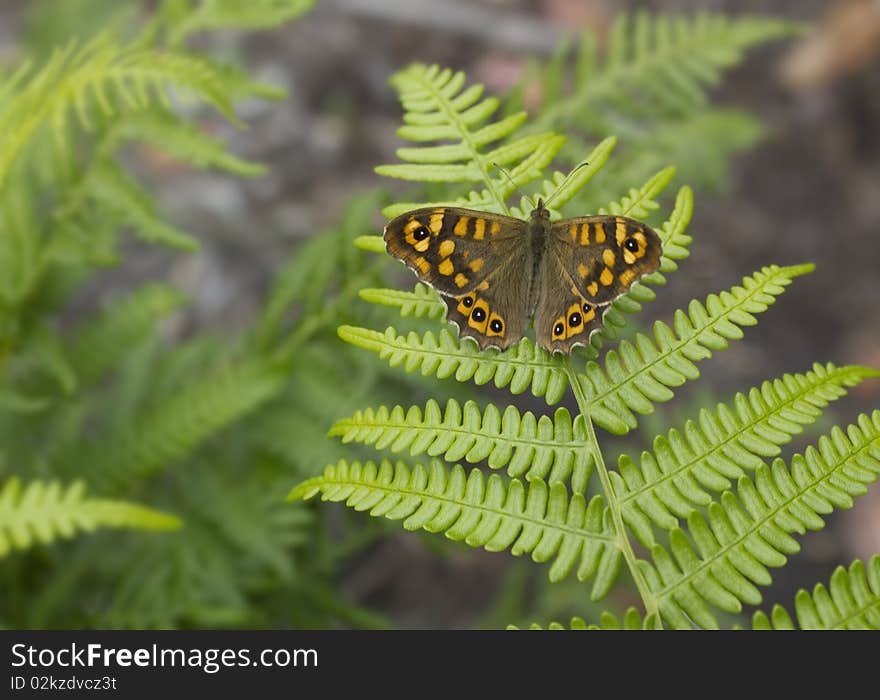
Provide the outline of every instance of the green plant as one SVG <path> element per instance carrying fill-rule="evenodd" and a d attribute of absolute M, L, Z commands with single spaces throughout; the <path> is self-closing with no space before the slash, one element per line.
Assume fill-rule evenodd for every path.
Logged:
<path fill-rule="evenodd" d="M 290 479 L 313 474 L 318 453 L 314 439 L 336 415 L 372 395 L 396 402 L 411 394 L 412 382 L 397 380 L 336 341 L 334 326 L 351 319 L 349 308 L 360 287 L 382 285 L 384 261 L 368 259 L 350 244 L 386 197 L 375 191 L 350 200 L 339 223 L 298 248 L 280 266 L 257 317 L 243 326 L 180 332 L 188 296 L 165 282 L 135 280 L 109 296 L 102 294 L 107 267 L 123 268 L 142 255 L 190 255 L 206 242 L 166 221 L 148 188 L 140 184 L 144 153 L 160 151 L 190 166 L 249 178 L 264 173 L 264 166 L 236 157 L 212 131 L 222 121 L 244 128 L 235 108 L 243 98 L 283 98 L 284 92 L 186 45 L 190 34 L 218 28 L 270 28 L 298 15 L 312 4 L 301 0 L 167 0 L 143 18 L 113 0 L 71 0 L 63 6 L 80 19 L 70 40 L 41 3 L 29 17 L 36 58 L 0 75 L 0 482 L 0 621 L 9 627 L 163 627 L 384 625 L 382 617 L 342 600 L 333 583 L 339 560 L 381 533 L 381 528 L 357 528 L 345 545 L 336 545 L 306 507 L 291 510 L 283 501 Z M 343 387 L 340 375 L 344 370 L 359 378 Z M 102 529 L 127 526 L 129 533 Z"/>
<path fill-rule="evenodd" d="M 424 407 L 385 406 L 361 411 L 334 424 L 330 434 L 392 452 L 427 457 L 427 462 L 341 460 L 291 490 L 290 500 L 320 496 L 366 512 L 492 551 L 508 550 L 549 564 L 549 580 L 558 582 L 574 572 L 580 582 L 591 582 L 591 600 L 603 600 L 625 568 L 638 592 L 642 609 L 629 609 L 622 622 L 609 612 L 601 616 L 601 627 L 718 628 L 718 612 L 736 614 L 761 602 L 760 588 L 772 582 L 769 569 L 782 566 L 800 547 L 794 536 L 823 526 L 826 514 L 850 506 L 880 474 L 880 409 L 842 430 L 836 427 L 800 454 L 782 460 L 781 449 L 849 388 L 880 372 L 864 367 L 815 364 L 811 371 L 767 381 L 653 439 L 653 449 L 636 460 L 623 453 L 610 469 L 596 429 L 623 436 L 638 427 L 638 418 L 673 398 L 675 389 L 699 377 L 697 365 L 742 337 L 794 279 L 812 270 L 813 265 L 767 266 L 728 290 L 693 301 L 673 314 L 672 325 L 656 320 L 650 333 L 638 333 L 600 354 L 632 314 L 638 313 L 689 253 L 688 227 L 694 202 L 690 188 L 681 187 L 669 216 L 657 228 L 664 243 L 662 266 L 614 303 L 605 327 L 584 351 L 570 356 L 551 355 L 527 338 L 505 352 L 479 350 L 448 330 L 401 333 L 393 325 L 384 331 L 341 325 L 339 337 L 409 372 L 504 388 L 515 394 L 527 392 L 556 408 L 552 417 L 519 412 L 515 407 L 449 401 L 442 412 L 436 399 Z M 555 191 L 554 208 L 569 202 L 601 170 L 615 144 L 606 138 L 585 158 L 590 164 L 566 180 L 560 171 L 540 182 L 541 172 L 565 142 L 552 132 L 520 136 L 524 113 L 488 123 L 499 105 L 492 97 L 481 100 L 482 86 L 466 86 L 464 74 L 415 64 L 392 78 L 406 111 L 400 135 L 412 141 L 444 143 L 398 150 L 403 164 L 378 168 L 382 174 L 420 181 L 474 183 L 483 188 L 433 202 L 502 211 L 514 187 L 536 182 L 539 196 Z M 830 596 L 820 587 L 811 599 L 803 592 L 796 601 L 798 623 L 805 627 L 880 628 L 880 557 L 834 574 Z M 601 210 L 644 219 L 660 207 L 656 200 L 674 173 L 666 168 Z M 361 294 L 368 301 L 399 307 L 401 314 L 439 318 L 443 302 L 430 290 L 418 285 L 413 292 L 370 289 Z M 782 608 L 753 615 L 754 627 L 794 625 Z M 513 183 L 489 171 L 494 160 L 509 168 Z M 575 416 L 559 403 L 570 388 L 575 401 Z M 388 206 L 382 213 L 390 217 L 416 205 L 409 203 Z M 507 477 L 443 460 L 507 470 Z M 381 238 L 359 240 L 362 247 L 382 251 Z M 587 626 L 579 617 L 570 626 Z"/>
<path fill-rule="evenodd" d="M 505 110 L 518 110 L 527 104 L 536 116 L 526 128 L 529 133 L 551 128 L 565 132 L 567 138 L 559 157 L 571 166 L 579 162 L 591 142 L 612 132 L 626 145 L 591 187 L 580 191 L 573 204 L 587 212 L 612 199 L 619 185 L 639 181 L 668 162 L 675 162 L 680 177 L 698 187 L 715 188 L 725 186 L 729 156 L 754 145 L 763 135 L 763 127 L 753 115 L 735 106 L 718 106 L 710 102 L 707 89 L 719 84 L 723 70 L 739 63 L 745 50 L 766 41 L 795 34 L 803 28 L 794 23 L 762 16 L 729 16 L 705 11 L 686 16 L 621 13 L 614 19 L 603 42 L 592 29 L 560 43 L 551 59 L 543 64 L 532 60 L 521 82 L 506 100 Z"/>

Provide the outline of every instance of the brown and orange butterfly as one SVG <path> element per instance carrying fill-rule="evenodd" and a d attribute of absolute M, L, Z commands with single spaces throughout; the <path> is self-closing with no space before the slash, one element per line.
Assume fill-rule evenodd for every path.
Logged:
<path fill-rule="evenodd" d="M 410 267 L 421 280 L 440 292 L 447 307 L 447 319 L 457 325 L 461 336 L 473 338 L 482 350 L 492 346 L 503 350 L 522 338 L 532 316 L 538 343 L 551 352 L 570 353 L 574 346 L 588 343 L 591 335 L 603 326 L 603 317 L 613 300 L 628 291 L 635 281 L 659 267 L 663 244 L 656 232 L 641 222 L 623 216 L 603 215 L 570 218 L 552 222 L 543 200 L 539 199 L 528 221 L 508 216 L 457 207 L 431 207 L 412 210 L 390 220 L 383 233 L 387 251 Z"/>

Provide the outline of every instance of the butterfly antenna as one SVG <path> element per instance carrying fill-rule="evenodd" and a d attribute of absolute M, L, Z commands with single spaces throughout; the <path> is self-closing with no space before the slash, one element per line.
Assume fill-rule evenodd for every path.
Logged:
<path fill-rule="evenodd" d="M 549 207 L 550 202 L 568 182 L 578 170 L 590 164 L 588 161 L 583 161 L 568 173 L 568 174 L 555 190 L 549 196 L 544 203 L 545 207 Z"/>
<path fill-rule="evenodd" d="M 492 165 L 506 176 L 509 181 L 514 187 L 514 191 L 518 192 L 521 196 L 529 202 L 531 208 L 534 209 L 535 207 L 533 200 L 529 197 L 524 194 L 514 180 L 507 170 L 501 166 L 496 162 L 492 162 L 491 165 Z"/>

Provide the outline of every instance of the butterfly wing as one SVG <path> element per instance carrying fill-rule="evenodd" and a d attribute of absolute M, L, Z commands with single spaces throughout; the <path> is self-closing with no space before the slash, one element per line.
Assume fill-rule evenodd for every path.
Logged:
<path fill-rule="evenodd" d="M 628 291 L 637 279 L 659 268 L 662 244 L 656 232 L 640 222 L 622 216 L 591 216 L 561 220 L 551 225 L 548 243 L 538 274 L 539 284 L 534 323 L 538 342 L 552 352 L 570 353 L 575 345 L 588 344 L 591 334 L 602 327 L 604 314 L 613 300 Z"/>
<path fill-rule="evenodd" d="M 410 267 L 420 279 L 444 295 L 463 296 L 472 293 L 492 274 L 497 272 L 514 258 L 526 235 L 527 224 L 520 219 L 468 209 L 449 207 L 430 207 L 409 211 L 390 221 L 385 228 L 384 237 L 387 251 Z"/>
<path fill-rule="evenodd" d="M 527 223 L 516 218 L 467 209 L 447 207 L 434 207 L 413 210 L 393 219 L 386 227 L 384 234 L 386 249 L 412 269 L 420 279 L 442 293 L 447 309 L 447 319 L 457 325 L 461 336 L 474 338 L 482 350 L 491 347 L 506 348 L 521 338 L 528 326 L 533 275 L 532 251 L 526 243 Z"/>
<path fill-rule="evenodd" d="M 460 336 L 474 338 L 481 349 L 496 347 L 502 350 L 521 339 L 527 329 L 530 317 L 529 301 L 533 282 L 532 250 L 518 242 L 503 258 L 502 262 L 470 293 L 459 297 L 443 296 L 447 309 L 447 319 L 458 326 Z"/>
<path fill-rule="evenodd" d="M 586 345 L 592 333 L 602 327 L 602 318 L 609 305 L 600 306 L 583 296 L 564 265 L 556 255 L 547 254 L 542 260 L 539 273 L 537 304 L 534 316 L 534 324 L 537 341 L 543 347 L 552 352 L 570 353 L 573 346 L 581 344 Z"/>
<path fill-rule="evenodd" d="M 635 281 L 659 267 L 662 250 L 661 240 L 655 231 L 641 222 L 622 216 L 590 216 L 560 220 L 551 225 L 546 257 L 553 258 L 565 271 L 582 297 L 594 305 L 605 305 L 627 292 Z"/>

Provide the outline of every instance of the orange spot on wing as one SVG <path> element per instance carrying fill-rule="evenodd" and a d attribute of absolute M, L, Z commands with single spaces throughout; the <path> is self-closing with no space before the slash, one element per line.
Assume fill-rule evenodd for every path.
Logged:
<path fill-rule="evenodd" d="M 622 246 L 624 241 L 626 237 L 626 222 L 622 218 L 618 217 L 616 219 L 616 225 L 615 234 L 618 245 Z"/>
<path fill-rule="evenodd" d="M 625 287 L 629 286 L 630 284 L 636 276 L 636 271 L 632 269 L 628 269 L 621 273 L 619 278 L 622 285 Z"/>
<path fill-rule="evenodd" d="M 475 240 L 481 240 L 485 238 L 486 219 L 477 218 L 475 221 L 475 227 L 473 236 Z"/>
<path fill-rule="evenodd" d="M 449 258 L 445 258 L 438 266 L 438 271 L 443 275 L 448 276 L 453 274 L 454 270 L 454 266 L 452 262 Z"/>
<path fill-rule="evenodd" d="M 469 279 L 462 273 L 457 273 L 454 279 L 455 284 L 460 288 L 464 287 L 468 283 Z"/>
<path fill-rule="evenodd" d="M 431 268 L 430 263 L 423 257 L 419 256 L 414 259 L 414 263 L 419 270 L 423 275 L 427 275 L 430 271 Z"/>
<path fill-rule="evenodd" d="M 441 242 L 438 249 L 439 255 L 444 258 L 448 257 L 454 252 L 455 248 L 455 241 L 447 239 Z"/>
<path fill-rule="evenodd" d="M 443 220 L 444 216 L 444 210 L 441 209 L 432 214 L 429 221 L 429 229 L 434 235 L 438 235 L 442 227 Z"/>

